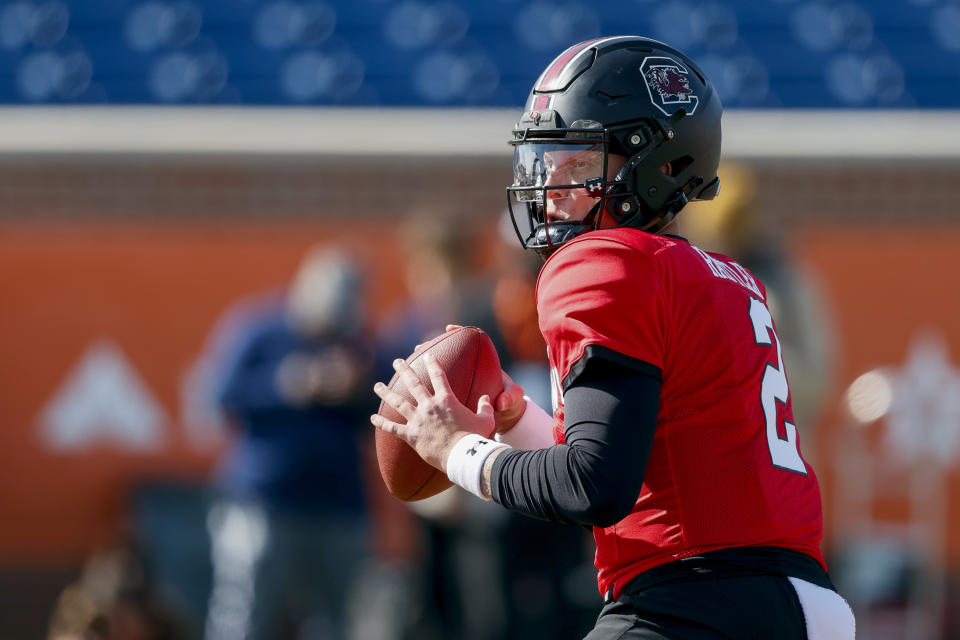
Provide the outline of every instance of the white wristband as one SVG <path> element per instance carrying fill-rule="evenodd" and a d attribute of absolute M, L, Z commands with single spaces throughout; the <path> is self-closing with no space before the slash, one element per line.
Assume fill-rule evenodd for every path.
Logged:
<path fill-rule="evenodd" d="M 500 443 L 477 434 L 469 434 L 458 440 L 449 453 L 446 463 L 446 472 L 449 480 L 468 491 L 484 499 L 489 499 L 481 492 L 481 479 L 484 462 L 491 453 L 499 449 L 510 448 L 507 444 Z"/>
<path fill-rule="evenodd" d="M 526 450 L 533 450 L 550 447 L 555 444 L 553 436 L 553 417 L 548 414 L 538 405 L 528 397 L 524 396 L 526 403 L 525 411 L 517 423 L 504 434 L 495 434 L 496 441 L 508 444 L 514 448 Z"/>

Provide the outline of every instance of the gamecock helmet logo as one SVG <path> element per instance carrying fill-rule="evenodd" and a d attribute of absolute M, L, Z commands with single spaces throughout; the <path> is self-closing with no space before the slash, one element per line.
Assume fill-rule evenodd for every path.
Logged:
<path fill-rule="evenodd" d="M 671 115 L 681 108 L 685 109 L 688 114 L 692 115 L 696 110 L 699 100 L 691 88 L 686 67 L 671 58 L 658 56 L 645 58 L 640 68 L 647 86 L 651 101 L 656 107 L 666 115 Z"/>

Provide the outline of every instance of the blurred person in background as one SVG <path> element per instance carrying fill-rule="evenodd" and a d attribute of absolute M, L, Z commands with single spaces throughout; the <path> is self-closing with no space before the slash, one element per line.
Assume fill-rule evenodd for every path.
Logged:
<path fill-rule="evenodd" d="M 374 392 L 405 418 L 403 425 L 373 414 L 373 425 L 406 440 L 428 462 L 471 493 L 531 517 L 592 527 L 595 539 L 598 586 L 606 602 L 588 640 L 735 638 L 851 640 L 856 632 L 853 614 L 830 580 L 822 555 L 823 516 L 818 480 L 800 452 L 779 342 L 762 283 L 726 255 L 708 253 L 673 234 L 672 221 L 690 200 L 711 200 L 718 194 L 722 106 L 711 83 L 692 60 L 664 43 L 636 36 L 618 36 L 581 42 L 565 50 L 540 74 L 514 132 L 514 183 L 508 189 L 512 213 L 529 220 L 529 234 L 516 229 L 524 246 L 546 257 L 536 288 L 538 324 L 549 348 L 554 415 L 548 415 L 508 381 L 498 398 L 483 397 L 475 408 L 458 402 L 437 361 L 425 358 L 432 391 L 399 359 L 393 363 L 414 400 L 408 401 L 379 382 Z M 497 430 L 497 440 L 480 436 Z"/>
<path fill-rule="evenodd" d="M 713 201 L 691 203 L 677 221 L 679 232 L 697 246 L 729 256 L 752 272 L 765 285 L 768 306 L 772 316 L 777 319 L 777 330 L 788 371 L 792 405 L 797 427 L 802 432 L 813 433 L 821 412 L 825 392 L 831 387 L 834 347 L 833 334 L 827 310 L 815 278 L 792 257 L 775 230 L 770 217 L 762 215 L 758 209 L 756 176 L 749 166 L 731 162 L 721 162 L 718 172 L 723 189 L 723 196 Z M 806 454 L 811 458 L 812 448 Z"/>
<path fill-rule="evenodd" d="M 96 553 L 86 563 L 78 580 L 66 588 L 60 595 L 50 619 L 47 640 L 188 640 L 187 625 L 154 582 L 143 555 L 131 544 Z"/>
<path fill-rule="evenodd" d="M 359 450 L 362 418 L 370 409 L 369 399 L 361 393 L 370 383 L 374 363 L 366 328 L 363 269 L 356 259 L 337 249 L 317 247 L 307 252 L 288 290 L 239 303 L 242 312 L 226 312 L 222 330 L 230 335 L 213 341 L 228 346 L 216 376 L 217 399 L 235 432 L 215 474 L 218 496 L 208 515 L 212 546 L 213 581 L 205 630 L 207 640 L 268 640 L 284 638 L 337 640 L 348 637 L 347 599 L 356 570 L 369 555 L 368 527 Z"/>
<path fill-rule="evenodd" d="M 438 209 L 427 214 L 410 215 L 403 223 L 398 235 L 405 262 L 402 266 L 406 297 L 385 314 L 378 335 L 378 345 L 382 353 L 394 353 L 409 349 L 442 333 L 448 324 L 473 322 L 489 333 L 495 344 L 502 344 L 503 339 L 497 328 L 491 304 L 494 279 L 479 267 L 477 235 L 473 226 Z M 378 365 L 378 374 L 384 374 L 392 371 L 388 360 Z"/>
<path fill-rule="evenodd" d="M 591 549 L 593 540 L 586 529 L 570 524 L 559 525 L 506 510 L 507 515 L 500 534 L 502 550 L 500 557 L 506 618 L 505 635 L 509 640 L 547 639 L 586 634 L 594 621 L 600 600 L 596 591 Z M 543 260 L 519 246 L 507 210 L 501 217 L 495 246 L 496 278 L 493 294 L 493 313 L 503 341 L 498 347 L 502 368 L 513 381 L 523 388 L 527 397 L 538 406 L 549 406 L 551 401 L 550 374 L 546 346 L 538 326 L 535 292 L 536 279 Z"/>
<path fill-rule="evenodd" d="M 474 501 L 457 486 L 435 496 L 407 504 L 417 524 L 420 542 L 407 569 L 409 609 L 401 636 L 408 640 L 493 640 L 503 637 L 505 608 L 500 587 L 501 534 L 505 518 L 502 511 Z M 495 283 L 491 275 L 479 269 L 475 238 L 470 225 L 456 220 L 442 211 L 410 216 L 401 227 L 399 238 L 404 257 L 403 271 L 407 296 L 384 316 L 378 336 L 378 378 L 391 376 L 390 360 L 398 353 L 411 353 L 416 346 L 442 333 L 449 323 L 468 324 L 483 328 L 500 348 L 503 344 L 491 303 Z"/>

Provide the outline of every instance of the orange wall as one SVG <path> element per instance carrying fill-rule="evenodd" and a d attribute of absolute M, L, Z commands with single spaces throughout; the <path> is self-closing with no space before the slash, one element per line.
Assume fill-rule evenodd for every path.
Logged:
<path fill-rule="evenodd" d="M 0 230 L 0 487 L 0 558 L 72 559 L 115 536 L 117 518 L 123 511 L 124 492 L 134 479 L 151 475 L 204 477 L 216 447 L 194 445 L 186 438 L 181 423 L 181 379 L 201 349 L 215 319 L 230 303 L 247 294 L 283 284 L 291 277 L 303 252 L 315 243 L 334 242 L 355 247 L 372 262 L 374 307 L 380 310 L 401 293 L 396 254 L 391 232 L 382 225 L 352 225 L 347 232 L 318 224 L 172 225 L 168 224 L 7 226 Z M 50 452 L 39 437 L 41 413 L 87 348 L 102 337 L 116 344 L 159 401 L 169 419 L 164 428 L 165 442 L 151 452 L 130 453 L 109 444 L 78 452 Z"/>
<path fill-rule="evenodd" d="M 837 496 L 837 448 L 844 445 L 854 424 L 845 408 L 843 393 L 859 375 L 881 367 L 901 376 L 916 353 L 917 343 L 926 334 L 942 339 L 956 385 L 953 398 L 960 392 L 960 224 L 925 225 L 922 230 L 906 230 L 892 226 L 852 225 L 805 231 L 794 239 L 795 255 L 815 270 L 829 306 L 837 337 L 836 366 L 833 373 L 834 387 L 826 396 L 826 412 L 818 428 L 817 472 L 825 488 L 827 528 L 837 538 L 852 534 L 856 523 L 832 502 Z M 915 468 L 897 466 L 884 444 L 884 432 L 890 426 L 882 420 L 859 429 L 886 482 L 872 505 L 871 514 L 881 521 L 902 522 L 910 511 L 909 501 L 901 493 L 909 490 L 911 472 L 943 464 L 934 459 L 917 460 Z M 947 524 L 943 550 L 952 566 L 960 567 L 960 509 L 956 508 L 941 514 Z M 956 460 L 943 466 L 944 504 L 960 504 L 960 476 Z M 945 401 L 948 388 L 923 399 L 928 405 Z M 929 423 L 929 414 L 919 413 L 916 430 Z M 926 549 L 934 558 L 940 554 L 936 549 Z M 954 426 L 960 432 L 960 414 Z"/>
<path fill-rule="evenodd" d="M 74 560 L 113 536 L 124 509 L 124 492 L 136 479 L 152 474 L 203 478 L 217 447 L 198 445 L 184 435 L 180 383 L 219 314 L 238 297 L 286 282 L 304 251 L 317 242 L 339 242 L 363 250 L 373 269 L 373 307 L 380 312 L 401 295 L 400 257 L 391 228 L 378 223 L 331 227 L 320 223 L 179 224 L 5 225 L 0 229 L 0 518 L 0 559 Z M 960 370 L 960 225 L 916 231 L 858 226 L 803 231 L 792 238 L 793 252 L 818 275 L 838 337 L 837 365 L 815 448 L 828 505 L 836 475 L 830 465 L 831 450 L 848 421 L 838 407 L 843 391 L 859 374 L 880 365 L 901 367 L 919 330 L 934 329 L 948 342 L 952 367 Z M 108 444 L 80 452 L 51 452 L 39 435 L 41 413 L 85 350 L 100 337 L 115 342 L 168 415 L 163 446 L 149 453 L 128 453 Z M 960 514 L 950 514 L 948 543 L 954 563 L 960 564 Z M 952 496 L 960 489 L 955 466 L 946 476 Z M 878 505 L 878 512 L 902 513 L 902 504 Z M 835 525 L 828 510 L 828 530 Z"/>

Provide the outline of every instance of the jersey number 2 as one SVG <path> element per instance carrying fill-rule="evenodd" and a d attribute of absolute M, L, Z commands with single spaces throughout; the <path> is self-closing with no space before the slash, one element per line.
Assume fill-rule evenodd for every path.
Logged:
<path fill-rule="evenodd" d="M 766 346 L 776 345 L 777 365 L 766 363 L 761 385 L 761 399 L 766 425 L 766 437 L 773 466 L 805 475 L 807 471 L 799 452 L 796 426 L 788 421 L 784 421 L 785 438 L 779 435 L 778 426 L 777 403 L 786 403 L 789 398 L 789 389 L 784 369 L 780 342 L 775 332 L 771 315 L 765 304 L 758 299 L 751 297 L 749 312 L 753 327 L 756 344 Z"/>

